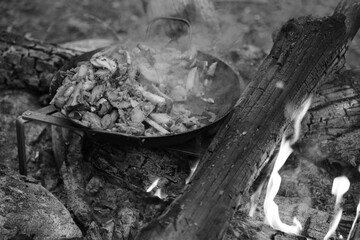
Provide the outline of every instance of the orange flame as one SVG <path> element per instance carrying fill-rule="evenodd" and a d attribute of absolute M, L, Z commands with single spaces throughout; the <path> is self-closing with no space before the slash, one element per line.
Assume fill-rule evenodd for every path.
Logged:
<path fill-rule="evenodd" d="M 345 176 L 341 176 L 334 179 L 332 187 L 332 194 L 336 196 L 335 207 L 336 214 L 335 215 L 331 223 L 328 231 L 324 238 L 324 240 L 328 240 L 335 232 L 339 223 L 340 222 L 343 210 L 340 205 L 343 195 L 347 192 L 350 187 L 350 183 L 349 179 Z"/>
<path fill-rule="evenodd" d="M 291 138 L 287 140 L 285 134 L 283 136 L 278 154 L 276 158 L 273 170 L 270 176 L 267 188 L 266 193 L 264 204 L 265 222 L 275 229 L 276 229 L 289 234 L 299 235 L 302 229 L 301 223 L 295 218 L 293 220 L 293 225 L 288 225 L 282 222 L 279 215 L 278 205 L 276 204 L 274 200 L 279 190 L 281 183 L 281 176 L 279 175 L 279 171 L 293 151 L 292 145 L 299 139 L 301 127 L 301 122 L 303 118 L 308 110 L 311 104 L 311 96 L 309 96 L 300 107 L 297 111 L 295 111 L 292 118 L 294 119 L 294 133 Z"/>

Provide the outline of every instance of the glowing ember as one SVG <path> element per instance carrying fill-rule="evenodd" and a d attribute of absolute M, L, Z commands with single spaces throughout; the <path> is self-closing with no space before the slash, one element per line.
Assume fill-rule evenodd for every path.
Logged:
<path fill-rule="evenodd" d="M 199 163 L 199 160 L 198 160 L 191 166 L 190 167 L 190 173 L 188 177 L 186 178 L 185 183 L 187 184 L 191 181 L 192 177 L 196 170 Z"/>
<path fill-rule="evenodd" d="M 268 183 L 264 204 L 265 222 L 275 229 L 279 230 L 286 233 L 291 234 L 299 235 L 302 229 L 301 223 L 294 217 L 293 225 L 288 225 L 282 222 L 279 215 L 278 206 L 274 201 L 275 198 L 279 190 L 281 182 L 281 176 L 279 175 L 279 171 L 293 151 L 291 146 L 299 139 L 301 127 L 301 122 L 306 113 L 310 106 L 311 102 L 311 95 L 305 101 L 298 110 L 294 112 L 293 116 L 294 122 L 294 133 L 291 138 L 287 140 L 285 134 L 283 136 L 280 147 L 279 152 L 275 160 L 275 164 Z"/>
<path fill-rule="evenodd" d="M 153 182 L 146 190 L 146 192 L 150 192 L 158 185 L 160 178 L 156 178 Z"/>
<path fill-rule="evenodd" d="M 347 192 L 350 187 L 350 182 L 346 176 L 341 176 L 334 179 L 331 193 L 336 196 L 335 207 L 335 211 L 336 213 L 333 220 L 330 225 L 329 229 L 324 239 L 325 240 L 329 239 L 335 232 L 339 223 L 340 222 L 343 210 L 340 205 L 343 195 Z"/>

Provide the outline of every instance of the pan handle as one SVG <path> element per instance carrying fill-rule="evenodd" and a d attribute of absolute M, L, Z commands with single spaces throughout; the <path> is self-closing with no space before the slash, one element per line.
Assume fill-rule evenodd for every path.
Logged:
<path fill-rule="evenodd" d="M 146 36 L 145 40 L 148 41 L 151 33 L 151 29 L 154 23 L 161 20 L 164 21 L 175 21 L 180 22 L 188 26 L 188 30 L 189 46 L 191 46 L 192 42 L 192 29 L 191 25 L 189 21 L 183 18 L 175 17 L 170 17 L 164 16 L 162 17 L 157 17 L 151 20 L 148 25 L 147 28 L 146 32 Z"/>

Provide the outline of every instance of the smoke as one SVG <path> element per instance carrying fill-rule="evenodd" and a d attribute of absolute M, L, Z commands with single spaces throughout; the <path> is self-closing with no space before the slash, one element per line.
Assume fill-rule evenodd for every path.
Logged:
<path fill-rule="evenodd" d="M 143 41 L 160 43 L 164 46 L 168 46 L 175 47 L 182 50 L 186 50 L 192 47 L 205 52 L 218 56 L 226 54 L 232 49 L 240 48 L 243 44 L 243 39 L 245 35 L 249 30 L 248 25 L 241 24 L 238 20 L 236 15 L 231 13 L 226 9 L 216 9 L 212 1 L 206 0 L 185 0 L 179 1 L 157 0 L 143 0 L 145 16 L 135 29 L 129 31 L 129 39 L 135 39 Z M 153 20 L 163 17 L 168 17 L 184 19 L 190 23 L 191 27 L 191 32 L 183 22 L 170 20 L 158 21 L 152 25 L 150 34 L 146 37 L 146 31 L 149 23 Z M 124 41 L 128 44 L 131 44 L 131 40 Z M 189 45 L 189 34 L 191 34 L 191 41 Z"/>

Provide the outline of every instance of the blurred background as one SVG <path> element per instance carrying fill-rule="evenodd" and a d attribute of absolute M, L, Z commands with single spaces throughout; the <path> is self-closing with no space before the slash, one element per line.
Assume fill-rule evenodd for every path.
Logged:
<path fill-rule="evenodd" d="M 0 30 L 16 33 L 31 38 L 39 39 L 57 43 L 61 43 L 89 38 L 116 39 L 114 34 L 118 35 L 119 39 L 124 40 L 128 38 L 143 38 L 148 21 L 155 17 L 160 16 L 172 15 L 174 10 L 165 6 L 166 0 L 108 0 L 98 1 L 94 0 L 74 1 L 61 0 L 56 2 L 43 0 L 20 0 L 16 1 L 0 1 L 1 14 L 0 21 Z M 325 16 L 333 12 L 338 0 L 303 0 L 299 1 L 281 0 L 212 0 L 220 26 L 219 30 L 222 34 L 222 38 L 219 44 L 234 48 L 244 44 L 252 44 L 266 51 L 270 49 L 272 44 L 271 37 L 272 32 L 284 22 L 291 18 L 308 15 Z M 192 24 L 201 17 L 195 12 Z M 205 28 L 212 28 L 211 24 L 204 24 Z M 179 0 L 179 2 L 188 2 L 192 0 Z M 194 34 L 203 31 L 198 29 Z"/>

